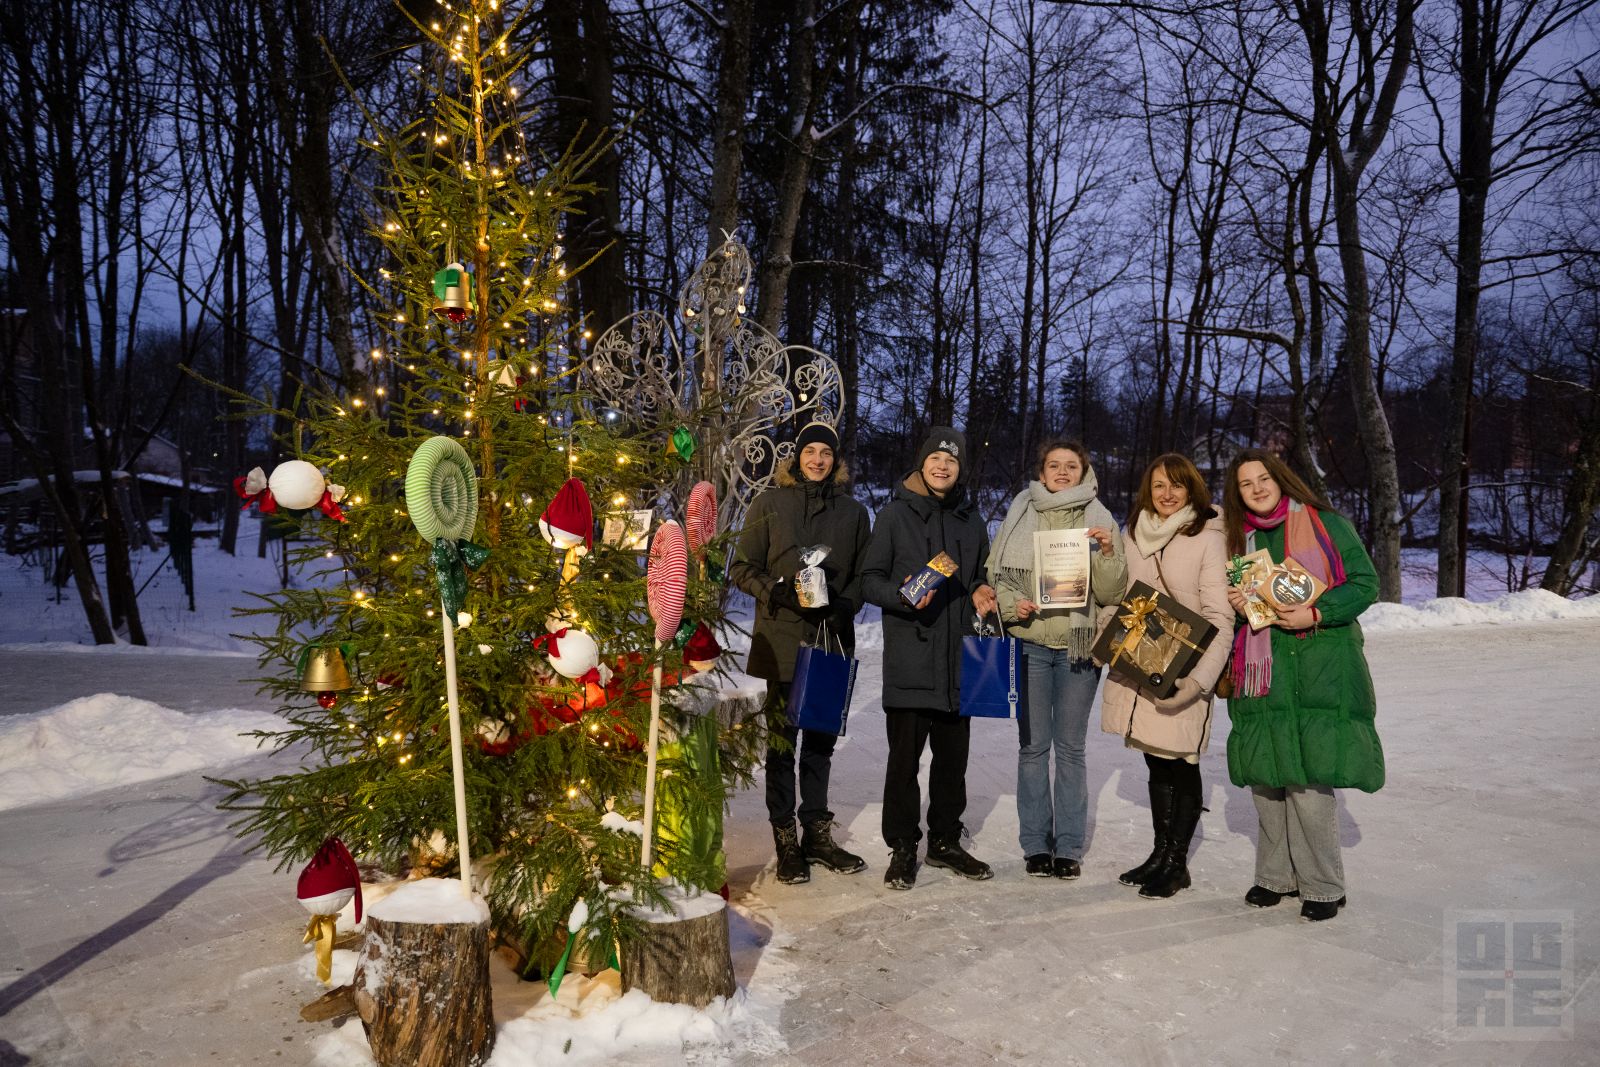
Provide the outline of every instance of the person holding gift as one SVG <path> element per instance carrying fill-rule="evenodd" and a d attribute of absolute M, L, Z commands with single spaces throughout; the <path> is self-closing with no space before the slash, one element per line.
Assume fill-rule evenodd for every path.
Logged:
<path fill-rule="evenodd" d="M 1346 901 L 1334 788 L 1352 787 L 1373 793 L 1384 785 L 1384 758 L 1375 726 L 1375 696 L 1357 617 L 1377 600 L 1378 580 L 1373 564 L 1350 522 L 1336 513 L 1272 452 L 1245 448 L 1228 467 L 1224 487 L 1224 517 L 1229 551 L 1233 556 L 1266 548 L 1275 563 L 1290 557 L 1327 586 L 1314 604 L 1279 609 L 1272 625 L 1255 632 L 1243 621 L 1245 597 L 1234 587 L 1227 594 L 1240 619 L 1236 624 L 1231 665 L 1235 693 L 1228 705 L 1232 728 L 1228 741 L 1229 773 L 1234 784 L 1251 788 L 1259 820 L 1255 883 L 1244 899 L 1254 907 L 1271 907 L 1285 896 L 1301 896 L 1301 916 L 1314 922 L 1334 918 Z"/>
<path fill-rule="evenodd" d="M 1154 460 L 1143 474 L 1126 531 L 1128 577 L 1167 594 L 1217 627 L 1218 635 L 1168 698 L 1160 699 L 1115 672 L 1107 679 L 1102 704 L 1102 731 L 1123 737 L 1126 745 L 1144 753 L 1155 845 L 1146 861 L 1118 876 L 1122 884 L 1140 887 L 1140 896 L 1164 899 L 1191 885 L 1186 856 L 1204 804 L 1198 763 L 1208 747 L 1212 723 L 1213 689 L 1227 665 L 1231 644 L 1227 638 L 1233 617 L 1228 592 L 1226 536 L 1222 519 L 1211 505 L 1209 489 L 1192 460 L 1171 452 Z M 1104 622 L 1117 608 L 1101 609 Z"/>
<path fill-rule="evenodd" d="M 1096 634 L 1096 606 L 1116 605 L 1126 591 L 1128 570 L 1115 520 L 1098 498 L 1098 482 L 1083 444 L 1056 438 L 1039 449 L 1037 478 L 1013 500 L 996 537 L 988 568 L 1008 635 L 1021 639 L 1028 672 L 1027 721 L 1019 751 L 1017 797 L 1020 843 L 1028 876 L 1074 879 L 1080 876 L 1087 828 L 1088 798 L 1085 751 L 1089 717 L 1101 672 L 1090 657 Z M 1085 528 L 1097 547 L 1091 553 L 1088 607 L 1044 610 L 1035 600 L 1035 532 Z M 1052 788 L 1050 762 L 1054 752 L 1055 776 Z"/>
<path fill-rule="evenodd" d="M 988 551 L 987 530 L 967 498 L 966 483 L 972 464 L 964 434 L 949 427 L 934 427 L 919 451 L 914 469 L 904 478 L 893 500 L 880 511 L 861 571 L 865 599 L 883 609 L 883 700 L 889 749 L 884 788 L 882 826 L 891 854 L 884 884 L 899 891 L 913 888 L 917 873 L 917 846 L 922 836 L 918 769 L 925 746 L 933 750 L 929 784 L 927 863 L 978 881 L 992 877 L 992 869 L 961 847 L 970 721 L 959 715 L 961 637 L 971 632 L 972 612 L 986 614 L 995 610 L 995 591 L 983 580 Z M 929 562 L 941 557 L 937 582 L 910 603 L 901 596 L 907 581 L 929 582 Z"/>
<path fill-rule="evenodd" d="M 866 508 L 850 495 L 848 469 L 838 457 L 839 441 L 832 425 L 812 421 L 797 434 L 794 458 L 780 462 L 773 475 L 774 486 L 758 496 L 748 511 L 728 575 L 731 583 L 757 600 L 757 612 L 746 670 L 767 682 L 768 735 L 783 739 L 783 746 L 769 744 L 765 761 L 766 802 L 776 844 L 778 881 L 788 884 L 807 883 L 812 861 L 840 874 L 865 870 L 865 861 L 836 844 L 827 794 L 836 735 L 810 730 L 800 731 L 790 723 L 787 710 L 797 655 L 802 644 L 819 644 L 819 632 L 825 623 L 830 647 L 837 640 L 847 656 L 854 653 L 853 619 L 861 603 L 861 561 L 869 538 L 870 522 Z M 802 608 L 793 581 L 801 566 L 801 550 L 820 545 L 830 550 L 821 565 L 826 578 L 828 605 L 817 608 Z M 798 749 L 798 816 L 802 831 L 796 832 L 796 754 Z"/>

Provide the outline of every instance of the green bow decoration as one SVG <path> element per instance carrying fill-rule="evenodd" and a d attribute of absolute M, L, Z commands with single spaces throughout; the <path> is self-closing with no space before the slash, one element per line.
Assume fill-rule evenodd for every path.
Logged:
<path fill-rule="evenodd" d="M 708 580 L 719 585 L 725 584 L 726 578 L 725 566 L 720 554 L 708 550 L 705 559 L 705 569 Z"/>
<path fill-rule="evenodd" d="M 696 622 L 686 617 L 681 620 L 680 626 L 675 634 L 671 644 L 674 649 L 681 650 L 685 647 L 694 634 L 696 627 Z"/>
<path fill-rule="evenodd" d="M 1227 578 L 1230 585 L 1237 586 L 1242 583 L 1246 566 L 1244 557 L 1235 554 L 1230 560 L 1227 566 Z"/>
<path fill-rule="evenodd" d="M 490 549 L 464 539 L 452 540 L 441 536 L 435 540 L 429 557 L 446 614 L 452 621 L 464 606 L 468 590 L 467 571 L 479 569 L 490 556 Z"/>
<path fill-rule="evenodd" d="M 570 933 L 565 947 L 559 959 L 552 969 L 547 980 L 547 985 L 553 998 L 557 996 L 568 967 L 572 950 L 583 930 L 581 927 L 577 933 Z M 614 944 L 607 962 L 608 967 L 620 971 L 620 964 Z"/>
<path fill-rule="evenodd" d="M 681 425 L 674 430 L 668 443 L 667 454 L 688 463 L 691 459 L 696 447 L 696 443 L 693 436 L 687 427 Z"/>

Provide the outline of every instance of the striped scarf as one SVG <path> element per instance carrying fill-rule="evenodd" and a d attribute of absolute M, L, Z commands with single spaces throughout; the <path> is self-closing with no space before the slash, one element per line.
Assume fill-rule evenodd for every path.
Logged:
<path fill-rule="evenodd" d="M 1247 511 L 1244 520 L 1248 533 L 1246 554 L 1260 549 L 1257 532 L 1286 524 L 1284 542 L 1284 557 L 1293 559 L 1329 588 L 1342 584 L 1347 579 L 1342 559 L 1316 509 L 1284 496 L 1274 510 L 1266 516 L 1258 516 Z M 1246 625 L 1239 628 L 1234 640 L 1232 671 L 1236 690 L 1241 697 L 1259 697 L 1269 694 L 1272 678 L 1272 655 L 1271 626 L 1255 631 Z"/>

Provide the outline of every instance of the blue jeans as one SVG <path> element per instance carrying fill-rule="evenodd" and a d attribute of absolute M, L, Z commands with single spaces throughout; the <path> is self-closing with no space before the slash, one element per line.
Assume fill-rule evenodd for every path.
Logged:
<path fill-rule="evenodd" d="M 1028 669 L 1027 734 L 1019 752 L 1017 798 L 1020 843 L 1024 855 L 1044 854 L 1080 860 L 1085 845 L 1088 802 L 1085 753 L 1088 722 L 1101 671 L 1089 660 L 1074 660 L 1069 652 L 1026 642 L 1022 646 Z M 1055 778 L 1052 790 L 1050 763 L 1052 749 L 1055 757 Z"/>

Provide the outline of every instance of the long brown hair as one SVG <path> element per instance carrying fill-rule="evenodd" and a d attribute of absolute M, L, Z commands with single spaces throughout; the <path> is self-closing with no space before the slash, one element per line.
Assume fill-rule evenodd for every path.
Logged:
<path fill-rule="evenodd" d="M 1151 462 L 1142 475 L 1127 525 L 1130 534 L 1136 529 L 1139 516 L 1144 511 L 1155 513 L 1152 485 L 1154 473 L 1159 469 L 1164 469 L 1168 479 L 1184 487 L 1188 493 L 1188 504 L 1195 509 L 1196 518 L 1178 532 L 1183 536 L 1194 536 L 1199 534 L 1209 520 L 1217 514 L 1211 503 L 1209 489 L 1195 464 L 1187 457 L 1178 453 L 1165 453 Z"/>
<path fill-rule="evenodd" d="M 1331 505 L 1318 494 L 1275 453 L 1261 448 L 1245 448 L 1237 453 L 1227 468 L 1222 488 L 1223 512 L 1229 550 L 1233 554 L 1243 553 L 1245 545 L 1244 520 L 1247 510 L 1238 486 L 1238 471 L 1247 462 L 1261 462 L 1284 495 L 1292 500 L 1322 511 L 1332 511 Z"/>

